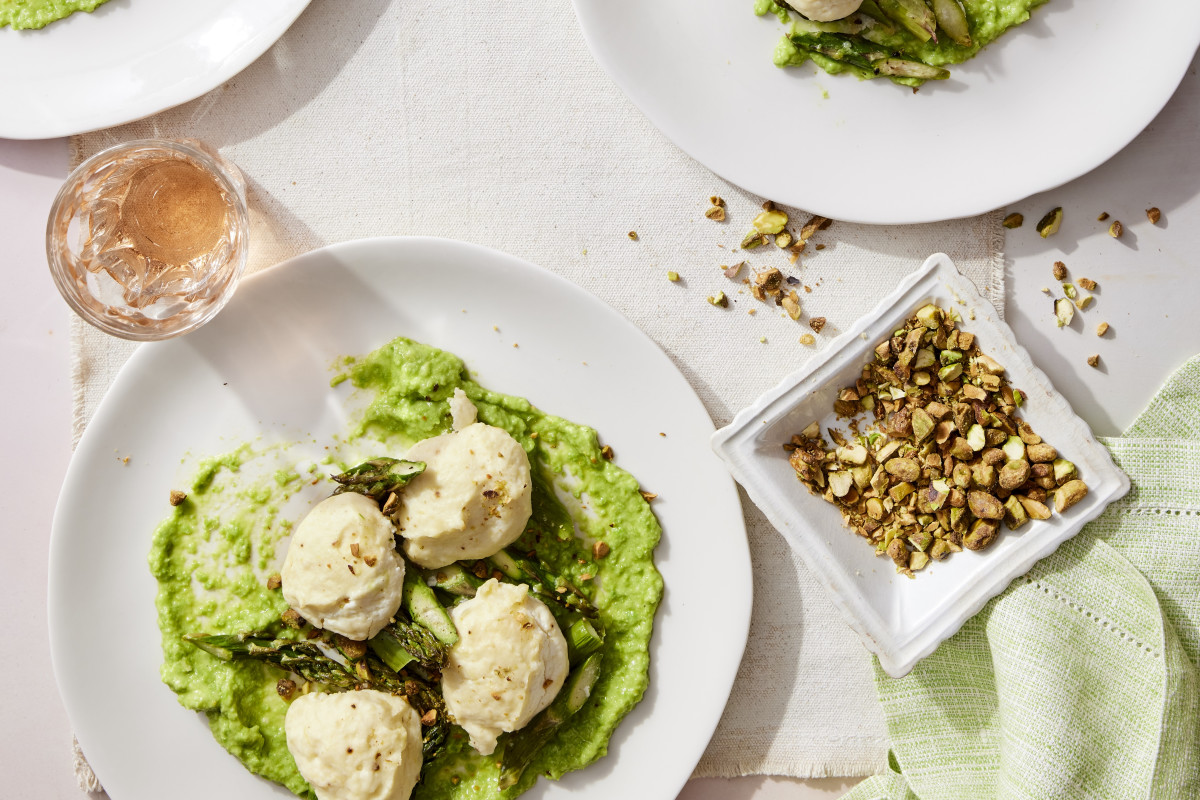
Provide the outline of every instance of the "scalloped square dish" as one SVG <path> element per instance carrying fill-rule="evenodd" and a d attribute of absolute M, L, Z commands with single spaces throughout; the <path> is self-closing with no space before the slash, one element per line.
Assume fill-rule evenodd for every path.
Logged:
<path fill-rule="evenodd" d="M 936 254 L 871 311 L 831 343 L 826 350 L 738 414 L 732 423 L 713 434 L 712 446 L 753 501 L 799 554 L 828 592 L 834 604 L 890 676 L 902 677 L 990 600 L 1130 490 L 1129 479 L 1033 361 L 995 310 L 944 254 Z M 962 315 L 961 329 L 975 333 L 980 349 L 1005 367 L 1009 383 L 1027 396 L 1019 415 L 1077 466 L 1089 494 L 1065 513 L 1044 521 L 1032 520 L 1015 532 L 1005 528 L 987 551 L 955 553 L 943 562 L 933 562 L 913 579 L 895 573 L 893 564 L 845 526 L 839 508 L 812 493 L 798 479 L 782 446 L 815 419 L 824 428 L 845 429 L 832 410 L 838 390 L 855 382 L 863 365 L 873 360 L 873 348 L 929 301 Z"/>

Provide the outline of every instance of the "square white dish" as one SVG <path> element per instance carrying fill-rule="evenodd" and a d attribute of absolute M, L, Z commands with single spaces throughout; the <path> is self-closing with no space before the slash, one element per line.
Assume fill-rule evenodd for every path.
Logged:
<path fill-rule="evenodd" d="M 944 254 L 935 254 L 876 307 L 829 344 L 825 351 L 766 393 L 713 435 L 712 446 L 750 497 L 802 558 L 831 596 L 831 600 L 890 676 L 902 677 L 991 599 L 1130 490 L 1130 481 L 1029 356 L 994 309 Z M 933 562 L 913 579 L 895 573 L 894 565 L 846 527 L 838 508 L 808 490 L 797 478 L 783 445 L 815 419 L 825 429 L 846 429 L 832 410 L 837 390 L 856 381 L 863 365 L 873 360 L 873 350 L 918 309 L 931 301 L 962 316 L 961 329 L 975 333 L 980 349 L 1004 365 L 1009 383 L 1027 396 L 1018 414 L 1077 466 L 1089 494 L 1065 513 L 1044 521 L 1033 520 L 1016 532 L 1005 529 L 986 551 L 956 553 L 943 562 Z"/>

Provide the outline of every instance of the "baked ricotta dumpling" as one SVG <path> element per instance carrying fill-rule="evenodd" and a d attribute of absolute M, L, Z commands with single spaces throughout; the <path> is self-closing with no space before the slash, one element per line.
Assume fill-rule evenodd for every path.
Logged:
<path fill-rule="evenodd" d="M 469 735 L 472 747 L 485 756 L 494 752 L 499 734 L 520 729 L 551 702 L 562 687 L 569 670 L 566 641 L 548 607 L 530 595 L 528 586 L 507 584 L 491 578 L 480 587 L 474 597 L 455 606 L 450 613 L 461 638 L 450 650 L 448 662 L 442 677 L 442 689 L 448 711 Z"/>
<path fill-rule="evenodd" d="M 344 493 L 328 498 L 314 507 L 298 526 L 291 540 L 281 573 L 283 595 L 288 604 L 312 624 L 355 640 L 367 640 L 387 625 L 401 604 L 405 563 L 395 547 L 395 526 L 380 511 L 375 501 L 356 493 Z"/>
<path fill-rule="evenodd" d="M 528 456 L 518 442 L 502 429 L 474 421 L 474 407 L 457 393 L 450 405 L 456 425 L 469 422 L 459 430 L 416 443 L 406 455 L 407 460 L 424 462 L 427 468 L 403 490 L 397 523 L 407 557 L 423 568 L 440 568 L 458 560 L 486 558 L 519 538 L 532 512 L 532 485 Z"/>
<path fill-rule="evenodd" d="M 405 698 L 373 690 L 360 690 L 333 694 L 313 693 L 300 696 L 289 705 L 284 726 L 287 744 L 300 773 L 313 788 L 319 800 L 407 800 L 420 776 L 422 761 L 422 734 L 419 716 Z"/>

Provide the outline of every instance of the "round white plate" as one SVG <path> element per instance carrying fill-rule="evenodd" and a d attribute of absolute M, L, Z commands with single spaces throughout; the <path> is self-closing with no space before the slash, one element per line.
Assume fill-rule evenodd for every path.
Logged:
<path fill-rule="evenodd" d="M 154 606 L 156 586 L 147 566 L 151 532 L 168 511 L 167 494 L 193 475 L 181 456 L 221 454 L 256 436 L 261 443 L 305 441 L 311 451 L 345 428 L 346 385 L 330 389 L 330 365 L 341 355 L 364 354 L 400 334 L 458 353 L 485 387 L 526 397 L 546 411 L 594 426 L 645 489 L 659 493 L 653 504 L 665 533 L 655 558 L 667 587 L 652 641 L 651 684 L 647 696 L 617 730 L 608 758 L 555 784 L 541 780 L 531 797 L 673 799 L 691 774 L 719 720 L 741 658 L 749 627 L 752 583 L 743 518 L 733 481 L 708 445 L 713 424 L 685 379 L 655 344 L 615 311 L 570 282 L 519 259 L 471 244 L 428 238 L 381 238 L 345 243 L 314 251 L 247 280 L 225 310 L 209 325 L 182 338 L 140 347 L 118 376 L 74 453 L 57 507 L 51 539 L 49 590 L 50 639 L 56 678 L 81 746 L 113 800 L 287 797 L 286 790 L 250 775 L 212 739 L 202 718 L 182 708 L 157 675 L 162 656 Z"/>
<path fill-rule="evenodd" d="M 290 26 L 310 0 L 206 0 L 202 2 L 164 2 L 160 0 L 111 0 L 91 13 L 76 13 L 36 31 L 0 28 L 0 108 L 0 138 L 36 139 L 66 136 L 130 122 L 196 98 L 231 78 L 264 53 Z"/>
<path fill-rule="evenodd" d="M 784 31 L 774 17 L 755 17 L 751 0 L 573 0 L 584 34 L 597 60 L 646 116 L 682 149 L 722 177 L 761 196 L 839 220 L 883 224 L 927 222 L 982 213 L 1074 179 L 1109 159 L 1148 125 L 1174 92 L 1200 43 L 1200 3 L 1171 0 L 1142 0 L 1134 9 L 1115 0 L 1051 0 L 969 62 L 953 68 L 950 80 L 926 83 L 918 93 L 884 79 L 861 82 L 850 76 L 829 76 L 810 64 L 780 70 L 771 63 L 772 49 Z"/>

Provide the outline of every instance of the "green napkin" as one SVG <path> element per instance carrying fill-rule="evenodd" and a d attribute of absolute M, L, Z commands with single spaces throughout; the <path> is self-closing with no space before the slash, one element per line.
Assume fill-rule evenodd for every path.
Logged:
<path fill-rule="evenodd" d="M 1133 490 L 1075 537 L 1012 584 L 904 679 L 892 679 L 876 668 L 876 684 L 885 712 L 892 748 L 891 771 L 865 780 L 842 800 L 1056 800 L 1060 798 L 1169 799 L 1200 797 L 1200 508 L 1200 359 L 1197 355 L 1176 372 L 1122 438 L 1104 440 L 1119 466 L 1131 477 Z"/>

